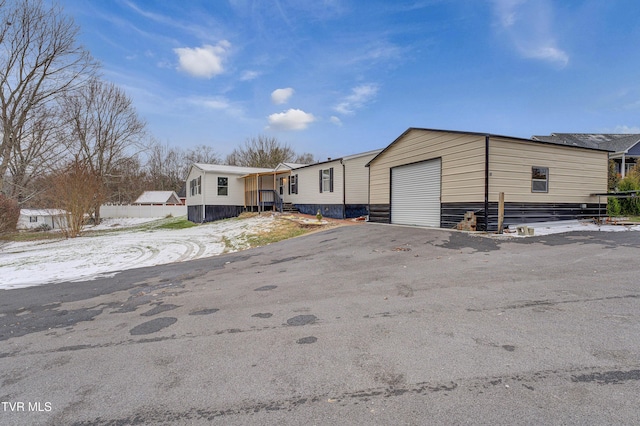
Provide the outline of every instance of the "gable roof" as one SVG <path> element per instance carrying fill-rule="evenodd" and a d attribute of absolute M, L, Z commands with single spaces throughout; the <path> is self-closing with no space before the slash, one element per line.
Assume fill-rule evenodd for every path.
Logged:
<path fill-rule="evenodd" d="M 535 139 L 531 139 L 509 136 L 489 133 L 462 131 L 438 129 L 410 127 L 385 148 L 382 151 L 366 164 L 366 168 L 385 152 L 388 150 L 406 135 L 412 131 L 427 131 L 444 133 L 448 133 L 470 135 L 489 137 L 503 138 L 526 142 L 542 144 L 552 144 L 557 145 L 557 143 Z M 571 147 L 602 151 L 606 151 L 608 150 L 600 147 L 574 146 Z"/>
<path fill-rule="evenodd" d="M 284 163 L 279 163 L 277 167 L 273 170 L 275 171 L 284 170 L 290 170 L 306 166 L 306 164 L 293 163 L 287 162 L 282 162 Z"/>
<path fill-rule="evenodd" d="M 548 136 L 532 136 L 532 139 L 551 143 L 588 148 L 605 150 L 613 152 L 623 152 L 628 150 L 640 142 L 640 134 L 589 134 L 567 133 L 553 133 Z"/>
<path fill-rule="evenodd" d="M 25 216 L 55 216 L 64 215 L 67 213 L 66 210 L 60 209 L 20 209 L 20 215 Z"/>
<path fill-rule="evenodd" d="M 173 191 L 144 191 L 134 202 L 133 204 L 179 204 L 180 200 L 177 194 Z"/>

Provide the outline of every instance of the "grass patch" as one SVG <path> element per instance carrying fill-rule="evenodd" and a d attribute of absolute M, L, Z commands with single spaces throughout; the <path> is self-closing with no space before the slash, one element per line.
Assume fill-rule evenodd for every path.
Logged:
<path fill-rule="evenodd" d="M 198 225 L 188 220 L 184 215 L 180 217 L 175 217 L 167 218 L 157 222 L 151 223 L 157 225 L 150 228 L 152 229 L 168 229 L 170 230 L 187 229 Z"/>
<path fill-rule="evenodd" d="M 272 229 L 255 234 L 250 234 L 246 236 L 246 242 L 251 247 L 255 247 L 262 246 L 302 235 L 308 232 L 308 229 L 304 229 L 300 224 L 287 220 L 276 219 L 275 225 Z"/>
<path fill-rule="evenodd" d="M 274 225 L 267 230 L 256 233 L 244 233 L 239 237 L 232 239 L 223 236 L 222 241 L 226 246 L 225 252 L 242 250 L 250 248 L 264 246 L 273 243 L 302 235 L 309 232 L 309 229 L 306 229 L 299 224 L 293 221 L 282 219 L 274 219 Z"/>
<path fill-rule="evenodd" d="M 19 242 L 23 242 L 45 240 L 60 240 L 65 239 L 65 235 L 61 232 L 41 232 L 26 231 L 22 232 L 14 232 L 0 235 L 0 241 Z"/>

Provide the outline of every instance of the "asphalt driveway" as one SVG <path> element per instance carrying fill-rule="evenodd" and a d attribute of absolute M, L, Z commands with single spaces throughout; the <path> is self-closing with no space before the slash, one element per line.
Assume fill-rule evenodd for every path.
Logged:
<path fill-rule="evenodd" d="M 176 264 L 125 271 L 112 278 L 0 291 L 0 424 L 20 425 L 213 424 L 639 424 L 640 420 L 640 277 L 638 233 L 574 233 L 505 241 L 440 230 L 366 224 L 337 228 L 234 254 Z"/>

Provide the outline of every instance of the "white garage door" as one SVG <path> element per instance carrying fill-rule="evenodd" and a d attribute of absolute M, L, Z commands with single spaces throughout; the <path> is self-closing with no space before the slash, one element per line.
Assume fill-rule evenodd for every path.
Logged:
<path fill-rule="evenodd" d="M 441 159 L 436 159 L 423 162 L 392 168 L 391 175 L 391 223 L 396 224 L 440 227 Z"/>

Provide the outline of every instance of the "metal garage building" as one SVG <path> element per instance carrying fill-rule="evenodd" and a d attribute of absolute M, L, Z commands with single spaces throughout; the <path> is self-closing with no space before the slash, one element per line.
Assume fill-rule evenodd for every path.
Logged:
<path fill-rule="evenodd" d="M 560 145 L 527 139 L 481 133 L 415 128 L 410 128 L 369 162 L 369 187 L 370 221 L 374 222 L 451 228 L 461 221 L 466 211 L 474 211 L 478 219 L 478 230 L 497 230 L 499 192 L 505 192 L 505 226 L 512 224 L 571 219 L 598 216 L 598 199 L 590 194 L 607 192 L 607 151 Z"/>

